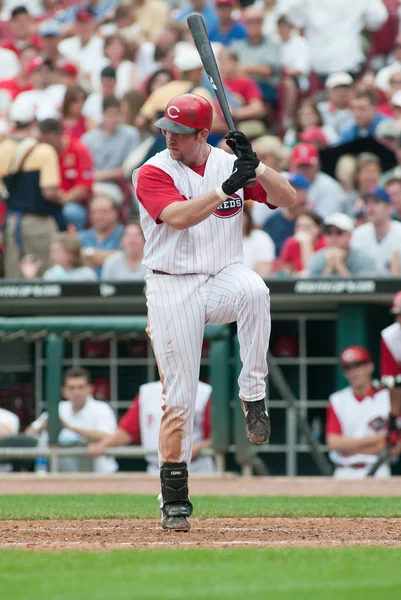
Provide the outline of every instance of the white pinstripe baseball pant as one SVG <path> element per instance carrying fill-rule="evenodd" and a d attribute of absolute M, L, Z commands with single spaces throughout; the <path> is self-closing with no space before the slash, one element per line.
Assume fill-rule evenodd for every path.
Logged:
<path fill-rule="evenodd" d="M 205 323 L 229 323 L 237 320 L 240 355 L 243 366 L 238 381 L 241 398 L 246 401 L 256 401 L 265 398 L 265 379 L 267 375 L 267 355 L 270 333 L 270 300 L 269 291 L 262 279 L 253 271 L 238 263 L 227 266 L 215 276 L 194 274 L 182 275 L 155 274 L 151 272 L 146 276 L 148 316 L 148 333 L 152 342 L 163 387 L 163 415 L 161 423 L 159 442 L 159 463 L 186 462 L 189 466 L 191 459 L 194 412 L 200 368 L 201 353 Z"/>

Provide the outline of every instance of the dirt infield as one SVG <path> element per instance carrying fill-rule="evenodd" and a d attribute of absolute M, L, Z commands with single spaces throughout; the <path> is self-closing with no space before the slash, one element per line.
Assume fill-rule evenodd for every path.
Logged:
<path fill-rule="evenodd" d="M 189 533 L 164 532 L 156 521 L 140 520 L 93 520 L 71 521 L 8 521 L 0 522 L 0 548 L 20 548 L 38 550 L 64 550 L 68 549 L 107 550 L 117 548 L 207 547 L 319 547 L 372 546 L 401 547 L 400 531 L 401 519 L 323 518 L 243 518 L 241 519 L 191 519 L 192 528 Z"/>
<path fill-rule="evenodd" d="M 228 474 L 222 477 L 208 477 L 192 475 L 190 479 L 190 490 L 192 495 L 256 495 L 267 496 L 272 495 L 297 496 L 401 496 L 401 477 L 396 477 L 383 481 L 372 479 L 340 481 L 322 477 L 299 477 L 295 478 L 279 477 L 244 477 Z M 142 474 L 117 474 L 107 477 L 93 474 L 84 473 L 68 475 L 48 475 L 40 477 L 35 474 L 22 474 L 0 475 L 0 494 L 62 494 L 93 493 L 97 494 L 110 493 L 158 494 L 160 487 L 159 477 Z"/>
<path fill-rule="evenodd" d="M 376 546 L 401 547 L 401 519 L 391 518 L 263 518 L 195 519 L 191 520 L 192 529 L 188 534 L 163 531 L 157 521 L 136 519 L 94 520 L 0 521 L 0 548 L 20 548 L 38 550 L 61 550 L 74 549 L 103 550 L 119 548 L 210 547 L 317 547 Z M 365 496 L 401 496 L 401 477 L 380 482 L 374 479 L 346 481 L 336 481 L 330 478 L 263 478 L 228 475 L 223 477 L 209 477 L 193 476 L 189 482 L 192 496 L 202 495 Z M 0 494 L 36 494 L 107 493 L 158 494 L 160 485 L 158 477 L 135 474 L 118 474 L 108 477 L 86 474 L 37 476 L 33 474 L 0 475 Z"/>

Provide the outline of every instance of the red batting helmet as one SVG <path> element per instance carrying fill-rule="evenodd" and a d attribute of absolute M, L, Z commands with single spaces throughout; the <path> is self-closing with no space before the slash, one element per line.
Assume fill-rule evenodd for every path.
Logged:
<path fill-rule="evenodd" d="M 360 346 L 351 346 L 346 348 L 341 352 L 340 359 L 341 365 L 346 365 L 355 363 L 366 362 L 371 362 L 371 357 L 368 351 L 364 348 Z"/>
<path fill-rule="evenodd" d="M 398 291 L 393 298 L 392 303 L 392 307 L 390 312 L 393 314 L 401 314 L 401 291 Z"/>
<path fill-rule="evenodd" d="M 212 125 L 213 111 L 212 106 L 209 101 L 201 96 L 194 94 L 182 94 L 172 98 L 165 109 L 164 116 L 155 122 L 155 126 L 159 127 L 160 129 L 180 134 L 185 134 L 194 133 L 205 128 L 210 130 Z"/>

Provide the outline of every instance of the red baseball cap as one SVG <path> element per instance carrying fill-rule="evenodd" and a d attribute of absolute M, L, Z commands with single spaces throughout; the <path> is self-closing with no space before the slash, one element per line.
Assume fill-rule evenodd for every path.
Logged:
<path fill-rule="evenodd" d="M 317 142 L 325 146 L 329 146 L 328 141 L 326 137 L 322 128 L 317 126 L 311 126 L 307 128 L 301 133 L 300 132 L 299 138 L 302 142 L 309 143 Z"/>
<path fill-rule="evenodd" d="M 78 67 L 77 67 L 73 62 L 65 60 L 61 60 L 56 63 L 56 69 L 60 71 L 73 77 L 77 77 L 79 73 Z"/>
<path fill-rule="evenodd" d="M 45 65 L 45 64 L 50 65 L 50 62 L 42 57 L 37 57 L 33 59 L 32 59 L 29 64 L 27 70 L 27 74 L 30 75 L 38 69 Z"/>
<path fill-rule="evenodd" d="M 76 16 L 76 21 L 81 22 L 89 21 L 94 19 L 95 15 L 93 11 L 88 7 L 89 8 L 83 8 L 77 11 Z"/>
<path fill-rule="evenodd" d="M 364 348 L 360 346 L 350 346 L 341 351 L 340 360 L 342 366 L 347 365 L 355 363 L 364 363 L 371 362 L 372 360 L 370 353 Z"/>
<path fill-rule="evenodd" d="M 306 165 L 317 165 L 319 161 L 319 154 L 317 149 L 312 144 L 308 143 L 300 143 L 294 147 L 291 157 L 291 161 L 290 161 L 293 166 Z"/>

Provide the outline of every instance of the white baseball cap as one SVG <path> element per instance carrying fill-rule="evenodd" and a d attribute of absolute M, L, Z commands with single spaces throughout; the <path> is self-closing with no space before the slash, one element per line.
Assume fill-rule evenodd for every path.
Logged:
<path fill-rule="evenodd" d="M 196 48 L 188 44 L 186 47 L 180 47 L 178 50 L 174 60 L 174 64 L 179 71 L 184 72 L 193 70 L 198 69 L 203 67 L 202 62 Z"/>
<path fill-rule="evenodd" d="M 334 73 L 329 76 L 326 81 L 325 85 L 326 89 L 332 89 L 336 87 L 343 86 L 351 86 L 353 83 L 353 78 L 348 73 L 344 72 L 340 72 L 338 73 Z"/>
<path fill-rule="evenodd" d="M 354 227 L 352 219 L 347 215 L 343 213 L 336 213 L 332 214 L 325 218 L 324 222 L 325 226 L 334 226 L 343 231 L 353 232 Z"/>
<path fill-rule="evenodd" d="M 391 105 L 398 107 L 401 107 L 401 90 L 398 90 L 392 95 L 390 101 Z"/>
<path fill-rule="evenodd" d="M 11 122 L 28 123 L 32 122 L 35 118 L 35 107 L 32 102 L 26 99 L 17 97 L 15 101 L 11 105 L 9 111 L 9 119 Z"/>

